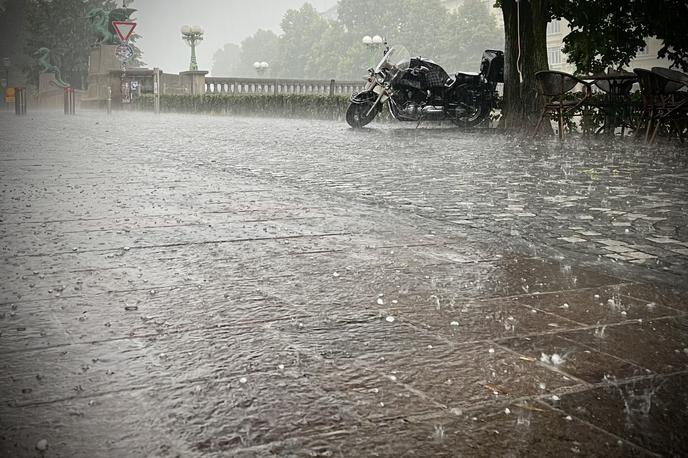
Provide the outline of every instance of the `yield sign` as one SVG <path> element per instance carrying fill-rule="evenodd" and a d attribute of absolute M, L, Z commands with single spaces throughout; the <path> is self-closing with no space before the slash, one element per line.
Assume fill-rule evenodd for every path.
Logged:
<path fill-rule="evenodd" d="M 134 22 L 114 21 L 113 20 L 112 24 L 115 30 L 121 41 L 125 42 L 129 39 L 137 25 L 138 24 Z"/>

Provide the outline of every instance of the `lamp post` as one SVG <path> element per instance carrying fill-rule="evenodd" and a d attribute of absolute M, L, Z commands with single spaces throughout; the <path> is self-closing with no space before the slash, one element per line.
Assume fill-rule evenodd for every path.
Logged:
<path fill-rule="evenodd" d="M 365 47 L 369 49 L 370 55 L 371 67 L 374 65 L 375 55 L 377 51 L 385 41 L 384 38 L 379 35 L 375 35 L 372 37 L 367 35 L 362 38 L 362 42 Z"/>
<path fill-rule="evenodd" d="M 256 61 L 257 62 L 254 62 L 253 66 L 259 76 L 263 76 L 267 71 L 269 67 L 268 63 L 264 61 L 260 62 Z"/>
<path fill-rule="evenodd" d="M 181 29 L 182 37 L 185 42 L 191 47 L 191 59 L 189 69 L 189 71 L 198 71 L 198 67 L 196 55 L 196 46 L 199 42 L 203 40 L 203 36 L 204 32 L 202 28 L 198 26 L 192 26 L 184 25 Z"/>

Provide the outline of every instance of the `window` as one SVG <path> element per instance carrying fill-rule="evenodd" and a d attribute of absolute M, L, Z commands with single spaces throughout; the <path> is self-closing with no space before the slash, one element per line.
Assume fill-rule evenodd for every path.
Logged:
<path fill-rule="evenodd" d="M 559 19 L 554 21 L 550 22 L 547 24 L 546 33 L 548 35 L 555 35 L 559 34 L 561 29 L 560 27 L 560 23 Z"/>
<path fill-rule="evenodd" d="M 548 62 L 550 65 L 553 64 L 560 64 L 561 62 L 561 48 L 559 47 L 555 47 L 553 48 L 548 48 L 547 50 L 548 58 Z"/>

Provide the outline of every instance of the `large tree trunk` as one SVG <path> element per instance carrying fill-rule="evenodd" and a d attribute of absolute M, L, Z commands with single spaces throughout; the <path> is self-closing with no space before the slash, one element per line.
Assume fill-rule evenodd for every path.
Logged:
<path fill-rule="evenodd" d="M 504 103 L 502 123 L 506 129 L 517 129 L 526 127 L 533 124 L 539 114 L 539 109 L 541 102 L 536 96 L 535 73 L 544 70 L 548 70 L 546 39 L 546 28 L 549 17 L 547 9 L 548 0 L 520 0 L 520 14 L 518 2 L 514 0 L 502 0 L 502 8 L 505 30 L 505 68 Z"/>

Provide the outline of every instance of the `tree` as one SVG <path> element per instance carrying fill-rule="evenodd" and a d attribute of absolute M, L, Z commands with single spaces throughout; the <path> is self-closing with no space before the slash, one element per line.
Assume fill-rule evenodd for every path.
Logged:
<path fill-rule="evenodd" d="M 287 11 L 281 23 L 281 27 L 283 31 L 279 41 L 279 56 L 275 64 L 275 70 L 280 76 L 295 78 L 306 78 L 309 61 L 313 58 L 315 46 L 328 31 L 331 26 L 310 4 L 306 3 L 298 10 L 291 9 Z"/>
<path fill-rule="evenodd" d="M 658 57 L 667 57 L 674 65 L 688 71 L 688 36 L 684 28 L 685 19 L 688 14 L 688 3 L 684 0 L 633 0 L 622 2 L 607 0 L 559 0 L 553 3 L 553 15 L 568 20 L 571 31 L 564 41 L 565 45 L 563 51 L 569 55 L 569 61 L 575 64 L 578 72 L 598 72 L 609 66 L 616 67 L 625 67 L 645 45 L 645 39 L 649 36 L 655 36 L 664 43 L 658 53 Z"/>
<path fill-rule="evenodd" d="M 238 69 L 240 65 L 241 47 L 233 43 L 228 43 L 221 49 L 215 52 L 213 56 L 213 62 L 211 72 L 213 76 L 234 76 L 238 74 Z"/>
<path fill-rule="evenodd" d="M 256 76 L 256 71 L 252 64 L 257 61 L 263 61 L 267 62 L 273 67 L 278 59 L 280 39 L 274 32 L 260 29 L 255 34 L 241 42 L 241 50 L 239 64 L 237 71 L 238 76 L 248 77 L 252 77 Z M 274 68 L 270 71 L 274 74 Z"/>
<path fill-rule="evenodd" d="M 19 28 L 21 32 L 8 41 L 16 58 L 12 61 L 21 66 L 28 79 L 28 83 L 36 84 L 38 80 L 39 67 L 34 54 L 39 48 L 47 48 L 51 50 L 50 60 L 52 64 L 60 68 L 62 73 L 62 79 L 76 88 L 85 88 L 88 71 L 88 64 L 91 47 L 97 40 L 91 24 L 87 18 L 89 11 L 96 8 L 110 10 L 118 7 L 114 0 L 5 0 L 5 10 L 0 17 L 0 24 L 10 23 Z M 134 46 L 135 58 L 129 65 L 135 66 L 140 64 L 140 50 Z M 132 41 L 139 37 L 135 34 Z"/>
<path fill-rule="evenodd" d="M 684 0 L 539 0 L 497 0 L 503 12 L 505 27 L 505 66 L 504 119 L 506 127 L 517 127 L 535 116 L 537 109 L 534 76 L 536 72 L 548 68 L 546 56 L 546 25 L 552 18 L 563 18 L 569 21 L 572 31 L 564 40 L 565 46 L 563 51 L 569 55 L 569 61 L 575 64 L 579 72 L 594 72 L 609 66 L 622 67 L 628 64 L 645 44 L 647 36 L 655 36 L 664 42 L 657 57 L 668 57 L 674 65 L 688 71 L 688 37 L 683 23 L 688 12 L 688 3 Z"/>
<path fill-rule="evenodd" d="M 25 53 L 25 48 L 28 38 L 27 25 L 27 15 L 28 7 L 25 0 L 2 0 L 0 14 L 0 58 L 10 58 L 9 79 L 8 84 L 15 85 L 21 85 L 25 84 L 25 76 L 23 70 L 31 65 L 32 61 L 31 57 Z M 5 78 L 4 69 L 2 69 L 3 74 L 1 78 Z"/>
<path fill-rule="evenodd" d="M 549 0 L 500 0 L 498 4 L 502 10 L 505 28 L 504 32 L 505 40 L 504 98 L 502 123 L 504 127 L 512 129 L 520 128 L 531 123 L 539 113 L 535 76 L 536 72 L 548 69 L 546 42 L 546 26 L 552 16 Z"/>
<path fill-rule="evenodd" d="M 443 50 L 440 55 L 440 61 L 449 67 L 464 70 L 477 69 L 483 51 L 487 49 L 503 49 L 504 43 L 504 33 L 499 29 L 495 18 L 490 12 L 485 3 L 480 0 L 466 0 L 456 12 L 449 16 L 446 31 L 442 37 Z"/>

